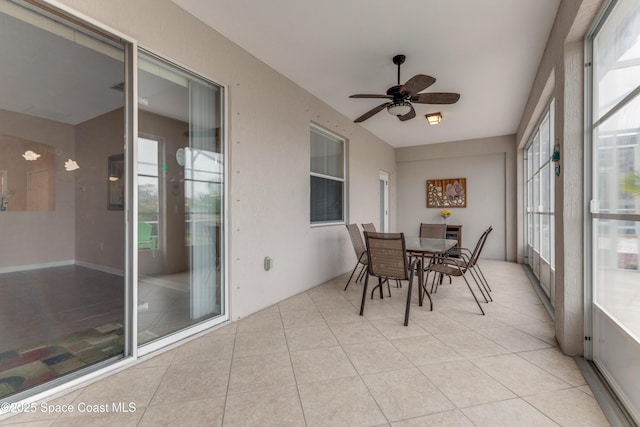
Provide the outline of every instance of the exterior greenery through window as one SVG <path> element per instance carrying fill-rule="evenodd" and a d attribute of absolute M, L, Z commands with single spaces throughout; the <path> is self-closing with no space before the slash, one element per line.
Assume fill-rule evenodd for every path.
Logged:
<path fill-rule="evenodd" d="M 527 196 L 526 203 L 527 242 L 526 261 L 534 271 L 547 295 L 551 297 L 552 275 L 554 266 L 554 239 L 555 229 L 554 212 L 554 185 L 555 165 L 552 161 L 554 146 L 554 105 L 552 101 L 533 132 L 525 150 L 526 192 Z"/>
<path fill-rule="evenodd" d="M 345 140 L 312 124 L 310 135 L 310 224 L 344 223 L 345 218 Z"/>

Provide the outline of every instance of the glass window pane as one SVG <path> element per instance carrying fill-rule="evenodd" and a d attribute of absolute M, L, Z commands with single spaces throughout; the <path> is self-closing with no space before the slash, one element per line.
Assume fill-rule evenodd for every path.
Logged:
<path fill-rule="evenodd" d="M 533 174 L 537 173 L 538 170 L 540 166 L 540 136 L 539 131 L 536 131 L 535 135 L 534 135 L 532 144 L 533 156 L 533 167 L 532 172 Z"/>
<path fill-rule="evenodd" d="M 594 57 L 593 75 L 594 83 L 594 121 L 600 118 L 640 84 L 640 31 L 640 3 L 636 1 L 620 1 L 616 6 L 595 38 L 593 43 Z"/>
<path fill-rule="evenodd" d="M 154 177 L 142 176 L 138 176 L 138 207 L 139 215 L 143 215 L 151 213 L 156 214 L 159 212 L 159 196 L 158 179 Z"/>
<path fill-rule="evenodd" d="M 550 179 L 549 172 L 552 167 L 550 163 L 547 163 L 542 169 L 540 173 L 540 201 L 541 211 L 547 213 L 551 211 L 551 203 L 550 198 L 551 194 L 549 190 L 550 188 Z"/>
<path fill-rule="evenodd" d="M 538 172 L 533 178 L 533 211 L 536 212 L 540 212 L 541 210 L 540 189 L 540 175 Z"/>
<path fill-rule="evenodd" d="M 316 130 L 312 128 L 311 133 L 311 172 L 334 177 L 344 178 L 344 143 Z"/>
<path fill-rule="evenodd" d="M 548 262 L 550 258 L 550 243 L 551 239 L 550 217 L 550 215 L 540 215 L 541 220 L 540 252 L 542 258 Z"/>
<path fill-rule="evenodd" d="M 540 163 L 543 164 L 549 160 L 551 151 L 550 150 L 551 143 L 550 136 L 550 126 L 549 113 L 547 113 L 545 117 L 540 126 Z"/>
<path fill-rule="evenodd" d="M 550 257 L 549 259 L 551 268 L 555 270 L 555 237 L 554 239 L 555 233 L 555 216 L 551 214 L 550 219 L 550 243 L 549 241 L 550 249 Z"/>
<path fill-rule="evenodd" d="M 539 252 L 540 250 L 540 215 L 538 214 L 534 214 L 533 217 L 533 221 L 534 225 L 533 230 L 533 240 L 532 245 L 535 250 Z"/>
<path fill-rule="evenodd" d="M 218 153 L 206 150 L 191 148 L 185 148 L 185 177 L 188 179 L 210 182 L 223 182 L 223 177 L 224 169 L 222 153 Z"/>
<path fill-rule="evenodd" d="M 225 311 L 222 279 L 223 221 L 224 145 L 221 138 L 223 88 L 157 58 L 141 52 L 139 56 L 139 98 L 148 101 L 139 103 L 139 130 L 146 138 L 138 138 L 138 207 L 139 213 L 138 236 L 138 307 L 138 343 L 142 345 L 201 322 L 223 315 Z"/>
<path fill-rule="evenodd" d="M 596 262 L 595 274 L 598 285 L 594 297 L 594 301 L 606 309 L 614 319 L 623 324 L 635 334 L 636 339 L 640 339 L 640 323 L 629 317 L 632 313 L 637 312 L 637 297 L 638 281 L 640 253 L 640 222 L 633 222 L 601 219 L 596 221 L 596 238 L 594 242 L 596 246 L 595 258 Z"/>
<path fill-rule="evenodd" d="M 311 223 L 343 221 L 343 182 L 312 176 L 311 177 Z"/>
<path fill-rule="evenodd" d="M 140 137 L 138 139 L 138 173 L 142 175 L 154 176 L 158 176 L 158 141 Z"/>
<path fill-rule="evenodd" d="M 594 187 L 597 192 L 594 196 L 599 200 L 601 212 L 615 213 L 636 214 L 640 213 L 640 97 L 630 102 L 601 124 L 594 134 L 594 158 L 598 179 Z"/>
<path fill-rule="evenodd" d="M 555 170 L 556 166 L 553 162 L 548 169 L 548 179 L 549 185 L 548 189 L 549 193 L 549 212 L 555 212 Z"/>

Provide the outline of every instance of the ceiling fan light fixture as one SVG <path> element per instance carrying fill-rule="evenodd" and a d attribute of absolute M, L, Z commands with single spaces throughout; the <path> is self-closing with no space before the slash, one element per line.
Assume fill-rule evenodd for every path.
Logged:
<path fill-rule="evenodd" d="M 436 125 L 440 123 L 442 119 L 442 115 L 440 112 L 436 112 L 438 113 L 426 114 L 425 117 L 427 121 L 430 125 Z"/>
<path fill-rule="evenodd" d="M 388 113 L 394 116 L 402 116 L 410 112 L 412 107 L 411 108 L 411 104 L 405 101 L 401 101 L 399 102 L 395 102 L 388 106 L 387 109 Z"/>

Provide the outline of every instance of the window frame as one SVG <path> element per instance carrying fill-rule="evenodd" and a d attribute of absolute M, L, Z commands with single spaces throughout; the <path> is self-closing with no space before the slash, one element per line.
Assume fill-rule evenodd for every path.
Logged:
<path fill-rule="evenodd" d="M 532 268 L 538 278 L 539 272 L 532 258 L 528 255 L 530 247 L 539 258 L 548 264 L 551 270 L 555 272 L 555 208 L 554 203 L 555 185 L 554 174 L 555 166 L 552 159 L 555 142 L 554 116 L 555 112 L 555 99 L 551 99 L 535 126 L 524 148 L 524 185 L 526 197 L 524 197 L 526 222 L 525 245 L 525 263 Z M 543 245 L 543 217 L 548 218 L 547 227 L 549 231 L 549 240 Z M 542 150 L 543 130 L 548 131 L 548 146 L 546 150 Z M 548 206 L 544 206 L 544 202 L 541 198 L 545 191 L 549 193 Z M 542 179 L 543 172 L 548 174 L 548 179 Z M 542 183 L 548 184 L 549 188 L 542 189 Z M 541 158 L 541 154 L 545 154 L 545 159 Z"/>
<path fill-rule="evenodd" d="M 347 223 L 347 162 L 348 164 L 347 140 L 343 137 L 325 129 L 313 123 L 310 124 L 309 157 L 309 171 L 310 175 L 309 180 L 309 199 L 310 203 L 309 208 L 309 221 L 311 227 L 318 227 L 338 225 L 343 225 Z M 316 221 L 312 220 L 311 204 L 313 196 L 312 192 L 311 181 L 313 177 L 329 180 L 335 182 L 340 182 L 342 186 L 342 197 L 341 203 L 342 205 L 341 220 Z M 342 173 L 342 177 L 313 172 L 311 166 L 312 145 L 313 141 L 311 137 L 314 132 L 335 142 L 341 144 L 342 150 L 342 164 L 340 169 Z"/>
<path fill-rule="evenodd" d="M 163 143 L 162 139 L 156 136 L 142 133 L 138 135 L 138 148 L 139 146 L 139 140 L 142 139 L 155 142 L 156 146 L 156 174 L 152 175 L 147 173 L 140 173 L 140 166 L 141 162 L 139 156 L 137 158 L 137 165 L 136 167 L 138 180 L 136 186 L 138 193 L 138 204 L 139 202 L 140 194 L 140 177 L 156 179 L 155 180 L 156 187 L 158 192 L 157 197 L 157 209 L 155 213 L 155 234 L 151 235 L 157 237 L 156 248 L 146 250 L 159 250 L 164 239 L 161 235 L 162 225 L 162 211 L 161 207 L 163 202 L 164 191 L 160 177 L 161 175 L 160 167 L 163 163 L 162 155 L 163 151 Z M 141 221 L 141 215 L 150 214 L 152 213 L 146 212 L 141 214 L 139 209 L 139 203 L 137 208 L 138 213 L 137 214 L 138 221 Z M 150 220 L 143 220 L 145 221 L 154 225 L 154 221 Z M 137 249 L 141 250 L 138 245 Z"/>

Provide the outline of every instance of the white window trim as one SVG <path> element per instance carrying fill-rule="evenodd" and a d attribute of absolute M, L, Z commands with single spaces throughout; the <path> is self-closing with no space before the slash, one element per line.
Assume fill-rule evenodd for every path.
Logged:
<path fill-rule="evenodd" d="M 312 228 L 330 226 L 343 225 L 347 223 L 347 202 L 348 198 L 347 193 L 347 150 L 347 139 L 313 123 L 310 123 L 310 132 L 314 131 L 327 136 L 338 141 L 342 144 L 343 151 L 342 178 L 335 176 L 322 174 L 310 171 L 310 178 L 312 176 L 335 181 L 343 183 L 342 202 L 342 220 L 338 221 L 316 222 L 312 222 L 309 215 L 309 223 Z M 310 191 L 308 196 L 311 197 Z"/>

